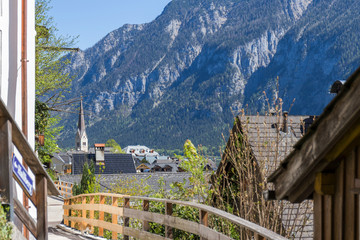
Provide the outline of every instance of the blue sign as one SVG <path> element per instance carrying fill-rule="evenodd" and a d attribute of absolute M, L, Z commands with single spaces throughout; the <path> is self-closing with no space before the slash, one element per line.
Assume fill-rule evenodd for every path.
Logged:
<path fill-rule="evenodd" d="M 26 170 L 20 162 L 16 157 L 14 153 L 12 163 L 13 161 L 13 171 L 14 173 L 20 181 L 25 189 L 26 189 L 28 193 L 29 193 L 31 197 L 33 193 L 33 181 Z"/>

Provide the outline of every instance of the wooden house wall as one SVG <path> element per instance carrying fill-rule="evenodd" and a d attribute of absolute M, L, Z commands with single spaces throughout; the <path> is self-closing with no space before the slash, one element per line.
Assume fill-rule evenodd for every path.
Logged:
<path fill-rule="evenodd" d="M 360 226 L 359 213 L 359 196 L 360 192 L 355 190 L 355 179 L 360 178 L 360 142 L 358 138 L 352 145 L 350 149 L 346 150 L 338 160 L 339 163 L 335 169 L 334 174 L 335 179 L 334 194 L 322 195 L 314 191 L 314 218 L 315 238 L 316 240 L 323 239 L 359 239 L 359 230 Z"/>

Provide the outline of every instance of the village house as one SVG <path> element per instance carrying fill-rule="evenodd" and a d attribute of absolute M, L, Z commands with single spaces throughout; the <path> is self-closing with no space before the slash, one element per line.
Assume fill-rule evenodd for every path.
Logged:
<path fill-rule="evenodd" d="M 359 221 L 360 217 L 360 204 L 359 200 L 360 188 L 360 94 L 360 67 L 349 78 L 344 85 L 338 81 L 336 86 L 332 85 L 338 94 L 330 103 L 310 128 L 308 132 L 294 147 L 292 151 L 281 163 L 273 174 L 269 177 L 269 181 L 274 183 L 274 197 L 279 200 L 286 199 L 297 204 L 313 198 L 314 204 L 314 239 L 359 239 L 360 235 Z"/>
<path fill-rule="evenodd" d="M 246 115 L 241 115 L 237 116 L 219 166 L 212 180 L 214 195 L 212 202 L 213 206 L 227 210 L 231 209 L 232 213 L 253 222 L 293 239 L 312 239 L 313 235 L 312 220 L 313 220 L 312 209 L 312 202 L 308 201 L 302 204 L 292 204 L 286 201 L 275 203 L 268 203 L 263 193 L 267 188 L 268 183 L 267 178 L 279 165 L 281 160 L 291 151 L 294 145 L 306 132 L 309 126 L 314 120 L 315 116 L 291 116 L 286 112 L 282 113 L 279 109 L 277 113 L 273 112 L 264 116 L 254 115 L 250 116 Z"/>

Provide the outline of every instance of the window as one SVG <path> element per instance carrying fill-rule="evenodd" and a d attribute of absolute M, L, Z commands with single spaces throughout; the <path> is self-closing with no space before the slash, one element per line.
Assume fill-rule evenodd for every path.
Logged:
<path fill-rule="evenodd" d="M 86 142 L 83 142 L 83 146 L 86 146 Z"/>

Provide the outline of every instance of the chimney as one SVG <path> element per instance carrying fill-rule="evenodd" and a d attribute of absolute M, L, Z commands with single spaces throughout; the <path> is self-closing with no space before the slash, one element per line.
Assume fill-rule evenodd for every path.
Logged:
<path fill-rule="evenodd" d="M 283 113 L 283 120 L 281 130 L 282 131 L 285 133 L 287 133 L 288 128 L 287 123 L 288 113 L 289 112 L 285 111 Z"/>
<path fill-rule="evenodd" d="M 105 148 L 105 144 L 94 144 L 95 151 L 95 155 L 96 165 L 100 165 L 104 164 L 105 159 L 104 154 Z"/>

